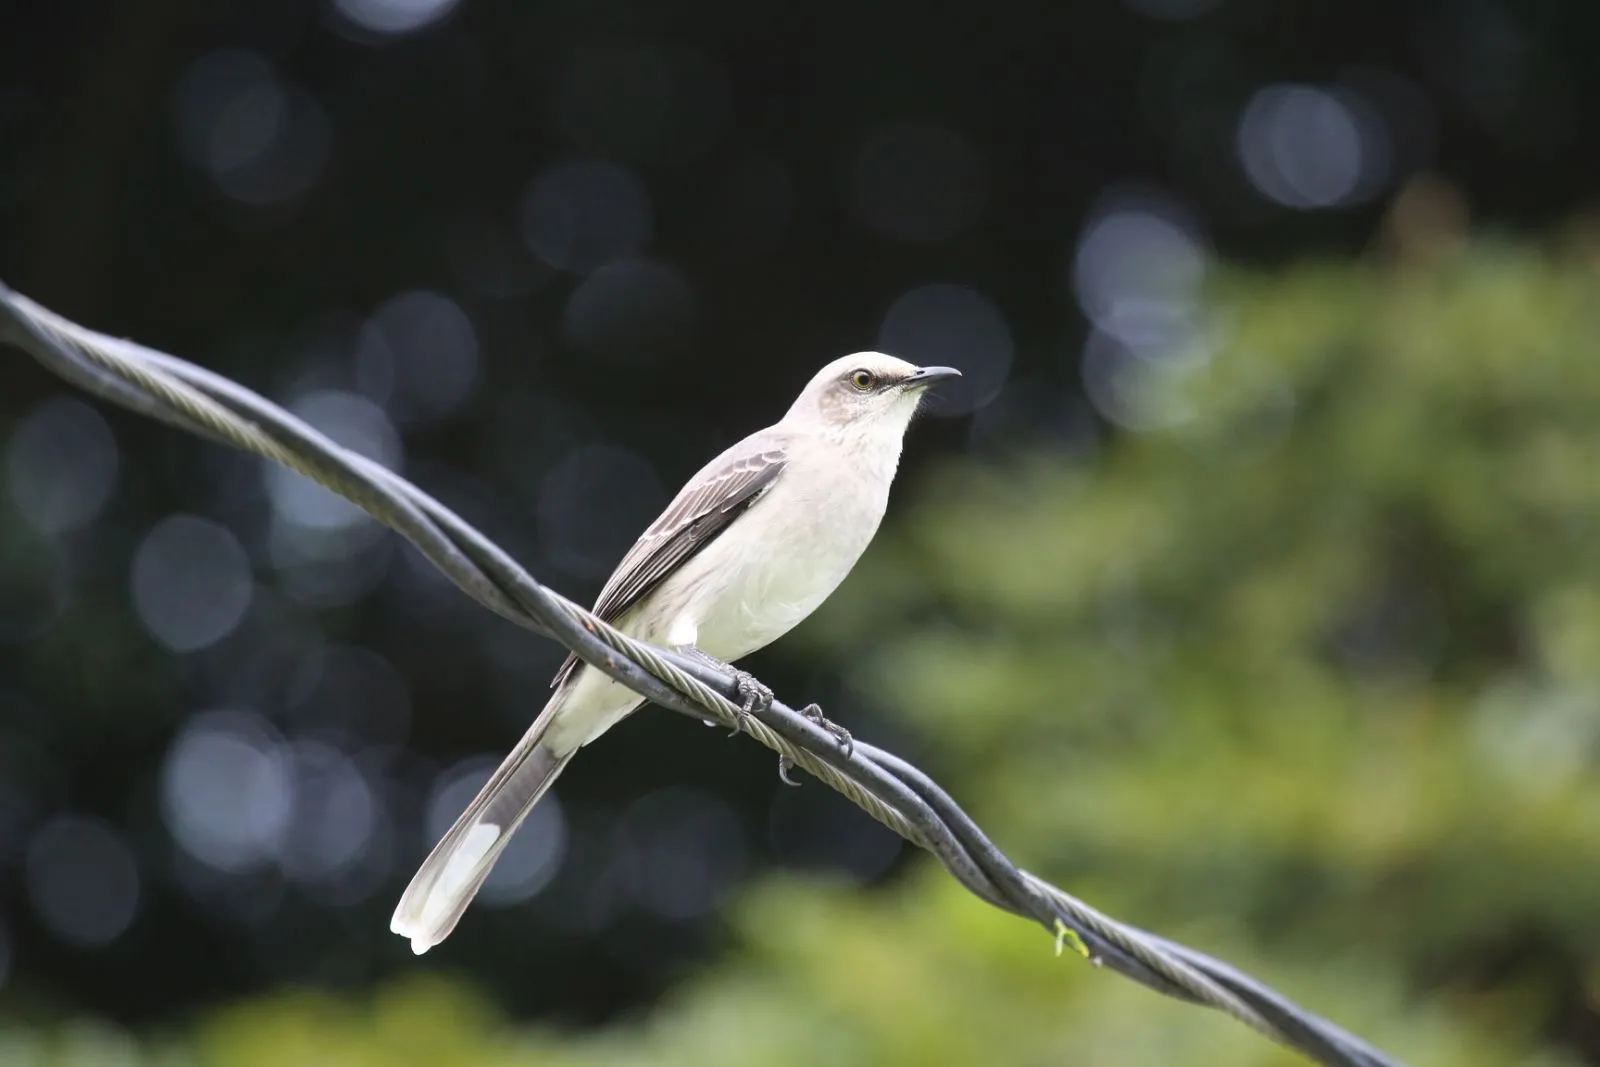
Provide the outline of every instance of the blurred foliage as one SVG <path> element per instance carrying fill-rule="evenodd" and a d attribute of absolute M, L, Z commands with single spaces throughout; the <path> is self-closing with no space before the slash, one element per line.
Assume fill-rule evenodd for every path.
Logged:
<path fill-rule="evenodd" d="M 1234 273 L 1214 281 L 1210 355 L 1147 365 L 1138 390 L 1166 428 L 1117 440 L 1096 456 L 1037 455 L 1009 466 L 959 464 L 922 486 L 918 505 L 803 634 L 812 642 L 876 651 L 861 660 L 861 683 L 885 693 L 927 742 L 922 758 L 1018 861 L 1118 915 L 1226 958 L 1416 1065 L 1600 1062 L 1600 775 L 1600 359 L 1600 272 L 1592 255 L 1482 243 L 1410 259 L 1302 266 L 1273 275 Z M 1299 1061 L 1224 1018 L 1165 1000 L 1053 951 L 1049 934 L 978 904 L 926 862 L 900 884 L 871 894 L 776 879 L 748 891 L 732 918 L 739 948 L 640 1018 L 587 1034 L 509 1028 L 459 983 L 424 974 L 357 1004 L 292 993 L 240 1005 L 143 1049 L 94 1029 L 15 1031 L 0 1040 L 0 1061 L 48 1067 L 116 1063 L 392 1065 L 649 1064 L 1285 1064 Z"/>
<path fill-rule="evenodd" d="M 463 986 L 426 974 L 389 987 L 362 1004 L 309 993 L 286 993 L 221 1011 L 182 1042 L 151 1041 L 140 1055 L 119 1032 L 83 1025 L 0 1045 L 9 1062 L 36 1067 L 78 1067 L 114 1063 L 128 1067 L 274 1067 L 286 1063 L 314 1063 L 328 1067 L 596 1067 L 623 1064 L 666 1067 L 838 1064 L 887 1065 L 1225 1063 L 1251 1067 L 1303 1062 L 1223 1018 L 1168 1001 L 1089 969 L 1069 954 L 1057 959 L 1038 930 L 974 902 L 941 874 L 928 870 L 895 892 L 871 898 L 823 884 L 771 883 L 749 896 L 737 917 L 746 945 L 740 957 L 683 987 L 644 1019 L 586 1035 L 510 1028 Z M 1421 1063 L 1472 1065 L 1510 1062 L 1524 1034 L 1495 1020 L 1462 1018 L 1435 1006 L 1405 1006 L 1392 985 L 1361 966 L 1321 963 L 1288 973 L 1305 994 Z M 1559 1057 L 1521 1059 L 1521 1063 L 1559 1065 Z"/>

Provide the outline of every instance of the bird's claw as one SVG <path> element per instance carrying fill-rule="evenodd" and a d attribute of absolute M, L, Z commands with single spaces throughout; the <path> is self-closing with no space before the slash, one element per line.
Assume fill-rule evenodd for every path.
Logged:
<path fill-rule="evenodd" d="M 826 731 L 833 737 L 843 753 L 847 758 L 853 754 L 853 737 L 848 730 L 826 718 L 820 706 L 814 702 L 800 709 L 800 714 L 809 721 Z"/>
<path fill-rule="evenodd" d="M 742 702 L 742 709 L 747 715 L 770 707 L 774 700 L 774 691 L 747 672 L 737 670 L 735 677 L 737 690 Z"/>
<path fill-rule="evenodd" d="M 847 758 L 853 754 L 853 737 L 848 730 L 826 718 L 820 706 L 814 702 L 800 709 L 799 714 L 831 735 Z M 790 777 L 788 772 L 795 767 L 794 761 L 780 755 L 778 773 L 781 782 L 790 786 L 797 786 L 801 784 Z"/>
<path fill-rule="evenodd" d="M 756 711 L 769 709 L 774 700 L 774 692 L 748 672 L 735 669 L 734 675 L 737 692 L 741 702 L 738 713 L 738 725 L 729 736 L 734 736 L 741 732 L 748 732 L 746 723 Z"/>
<path fill-rule="evenodd" d="M 739 704 L 735 710 L 736 724 L 729 736 L 736 736 L 742 732 L 749 732 L 748 725 L 753 713 L 768 709 L 775 699 L 773 691 L 748 672 L 741 670 L 711 655 L 693 644 L 675 645 L 674 650 L 691 659 L 719 670 L 730 671 L 734 680 Z"/>
<path fill-rule="evenodd" d="M 794 762 L 785 756 L 780 756 L 778 763 L 778 776 L 781 782 L 785 785 L 794 787 L 798 787 L 800 783 L 789 776 L 788 772 L 795 767 Z"/>

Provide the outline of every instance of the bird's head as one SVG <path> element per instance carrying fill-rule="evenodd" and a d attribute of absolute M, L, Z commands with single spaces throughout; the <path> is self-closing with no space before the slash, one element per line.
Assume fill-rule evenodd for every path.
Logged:
<path fill-rule="evenodd" d="M 960 372 L 947 366 L 920 367 L 890 355 L 874 352 L 862 352 L 836 359 L 821 369 L 808 383 L 791 408 L 784 421 L 805 420 L 818 423 L 832 435 L 851 438 L 882 434 L 899 437 L 905 432 L 926 390 L 937 382 L 960 377 Z"/>

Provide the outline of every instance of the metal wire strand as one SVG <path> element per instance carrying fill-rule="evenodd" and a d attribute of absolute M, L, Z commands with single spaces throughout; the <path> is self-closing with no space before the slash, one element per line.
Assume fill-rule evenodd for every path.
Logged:
<path fill-rule="evenodd" d="M 1084 945 L 1090 959 L 1165 995 L 1219 1010 L 1328 1067 L 1399 1067 L 1399 1062 L 1221 961 L 1110 918 L 1062 890 L 1014 866 L 942 788 L 916 767 L 863 741 L 846 753 L 832 736 L 779 700 L 746 716 L 736 702 L 736 681 L 722 670 L 630 638 L 538 582 L 496 545 L 429 495 L 381 465 L 343 449 L 275 404 L 222 376 L 148 347 L 89 330 L 0 285 L 0 339 L 20 348 L 66 381 L 115 404 L 215 442 L 250 451 L 295 470 L 350 500 L 409 540 L 465 593 L 503 617 L 558 642 L 652 701 L 686 715 L 742 730 L 840 793 L 897 834 L 935 856 L 964 887 L 991 906 L 1034 920 L 1056 935 L 1067 929 Z"/>

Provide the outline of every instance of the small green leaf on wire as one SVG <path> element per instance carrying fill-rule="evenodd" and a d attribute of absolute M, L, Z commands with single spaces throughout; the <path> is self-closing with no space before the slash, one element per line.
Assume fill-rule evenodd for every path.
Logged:
<path fill-rule="evenodd" d="M 1090 952 L 1078 933 L 1064 923 L 1061 919 L 1057 918 L 1055 922 L 1055 930 L 1056 936 L 1055 953 L 1058 958 L 1062 953 L 1064 944 L 1070 944 L 1072 948 L 1086 959 L 1090 959 Z"/>

